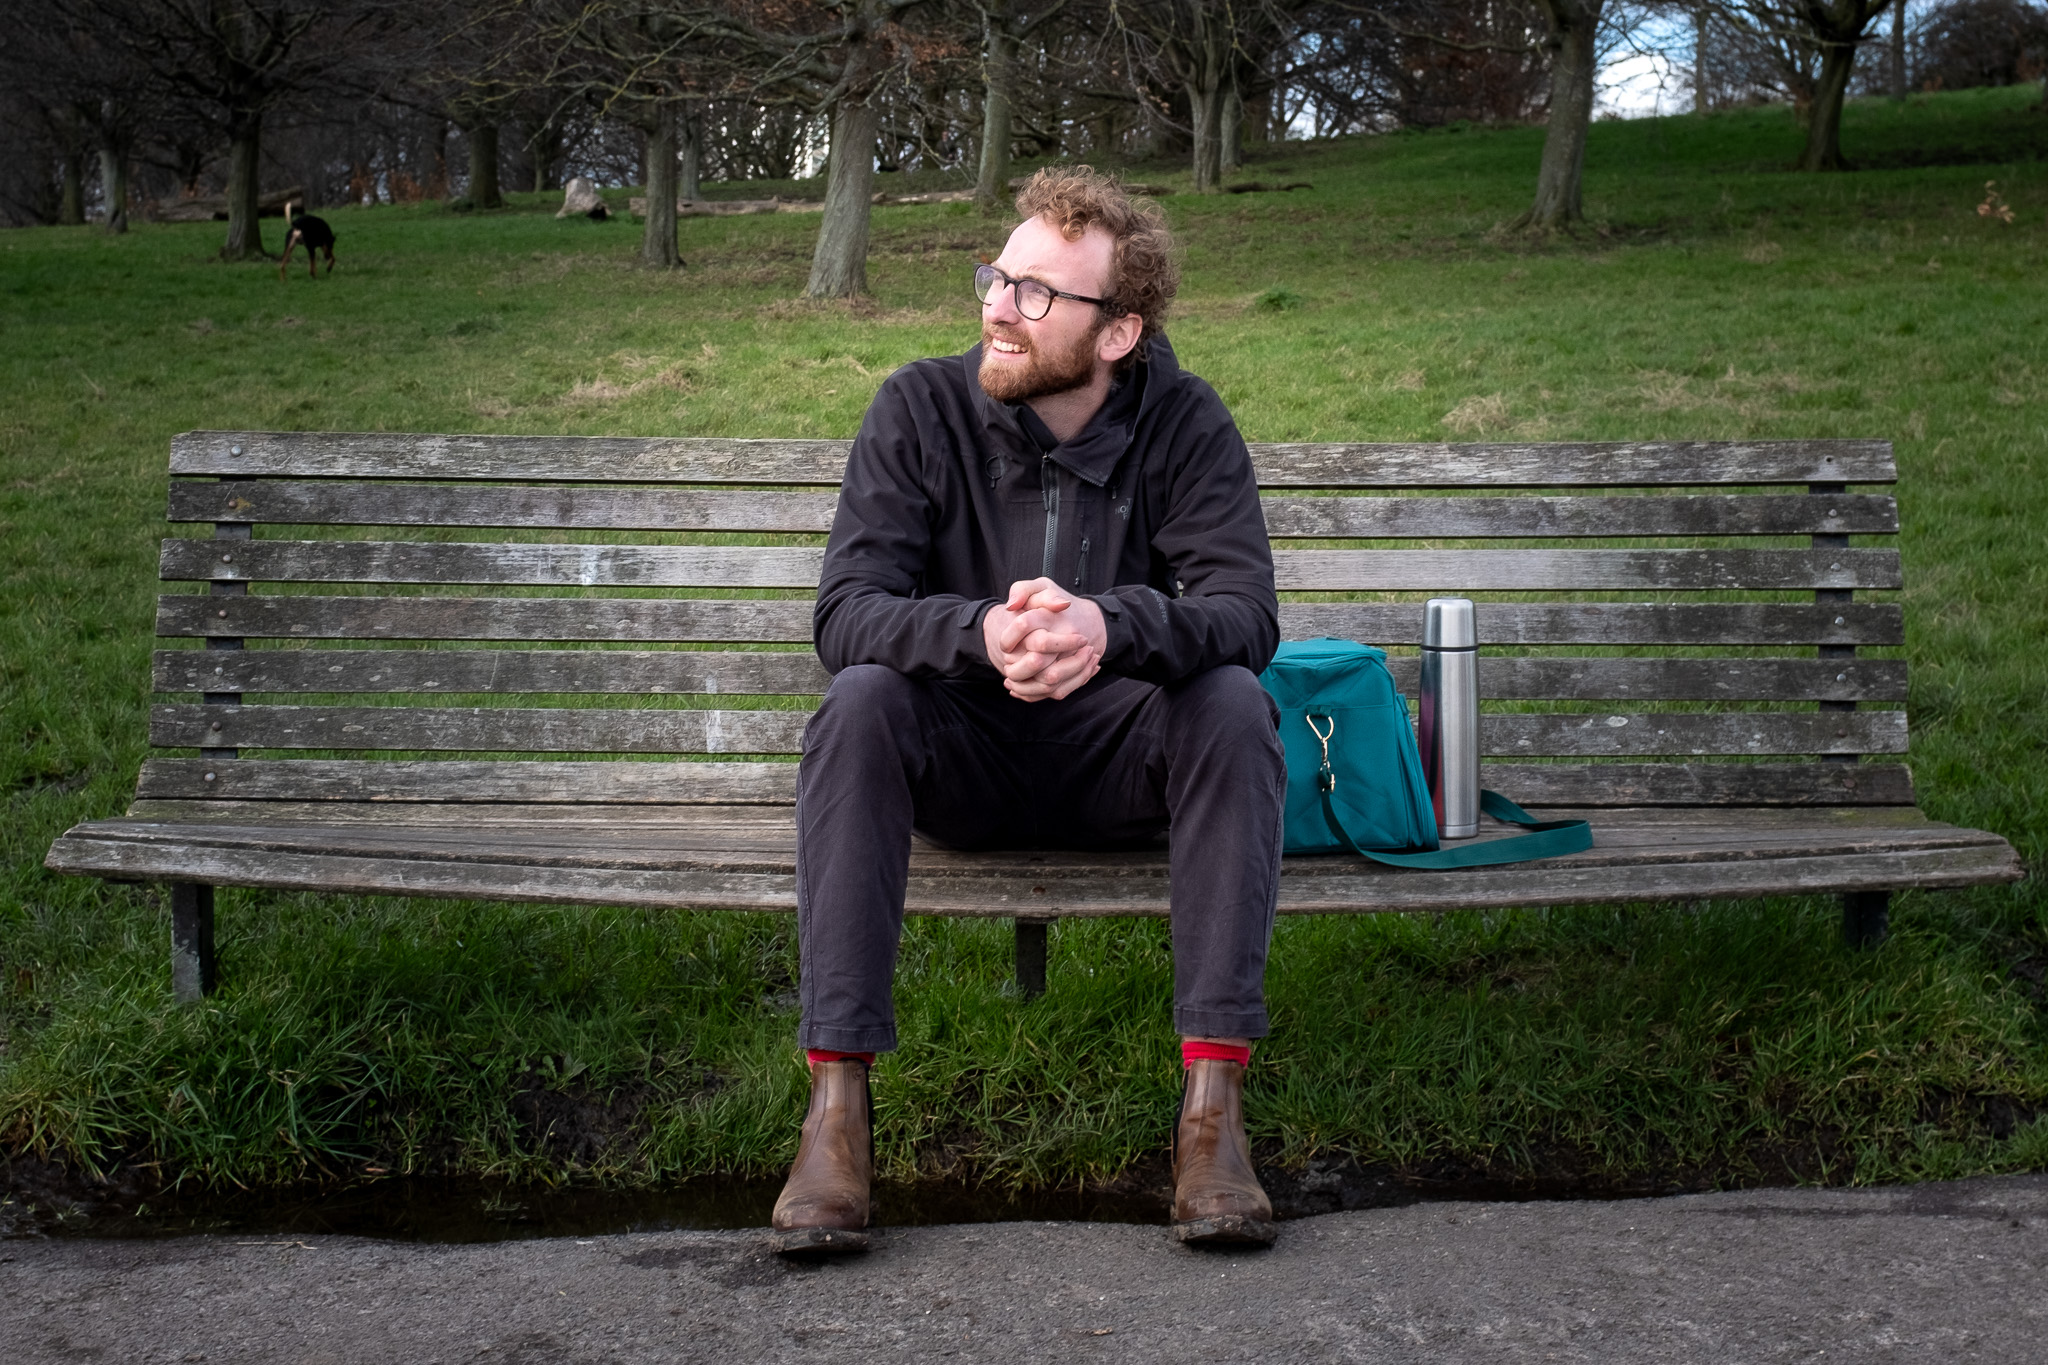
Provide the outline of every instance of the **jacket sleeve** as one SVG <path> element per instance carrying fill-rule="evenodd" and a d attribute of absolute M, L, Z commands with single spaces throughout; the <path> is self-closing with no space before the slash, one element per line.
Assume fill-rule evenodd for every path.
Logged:
<path fill-rule="evenodd" d="M 921 592 L 935 510 L 921 443 L 905 384 L 891 380 L 878 392 L 852 448 L 824 558 L 814 618 L 814 641 L 821 662 L 831 674 L 857 664 L 881 664 L 913 677 L 999 677 L 987 659 L 981 628 L 983 616 L 999 599 L 973 599 L 954 594 L 923 596 Z"/>
<path fill-rule="evenodd" d="M 1280 640 L 1272 556 L 1248 449 L 1220 401 L 1211 391 L 1197 438 L 1187 443 L 1170 467 L 1166 514 L 1152 537 L 1152 547 L 1164 560 L 1179 592 L 1173 596 L 1148 585 L 1119 586 L 1095 599 L 1104 611 L 1108 640 L 1104 669 L 1158 684 L 1170 683 L 1222 665 L 1235 664 L 1259 673 L 1269 664 Z"/>

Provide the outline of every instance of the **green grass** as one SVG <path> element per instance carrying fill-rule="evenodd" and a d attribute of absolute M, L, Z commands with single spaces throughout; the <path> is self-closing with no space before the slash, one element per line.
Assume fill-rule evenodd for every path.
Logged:
<path fill-rule="evenodd" d="M 523 196 L 506 213 L 451 215 L 433 206 L 336 210 L 341 269 L 331 281 L 209 263 L 216 227 L 142 227 L 122 240 L 70 228 L 0 234 L 0 519 L 7 593 L 0 609 L 0 1147 L 46 1149 L 85 1163 L 156 1162 L 167 1177 L 254 1182 L 382 1168 L 632 1180 L 776 1168 L 792 1150 L 802 1090 L 792 1047 L 793 930 L 787 919 L 222 892 L 225 989 L 199 1010 L 170 1009 L 161 893 L 45 875 L 41 854 L 69 823 L 122 810 L 142 756 L 167 438 L 190 427 L 845 436 L 890 368 L 972 340 L 965 265 L 1000 232 L 958 205 L 879 209 L 868 303 L 799 304 L 815 219 L 791 215 L 683 223 L 684 273 L 639 270 L 633 225 L 553 219 L 551 205 Z M 1891 437 L 1899 442 L 1916 772 L 1926 810 L 2012 838 L 2032 865 L 2045 854 L 2048 416 L 2047 123 L 2018 89 L 1851 105 L 1844 142 L 1868 169 L 1824 178 L 1786 174 L 1799 133 L 1784 109 L 1595 126 L 1587 161 L 1588 231 L 1540 242 L 1500 234 L 1530 193 L 1540 130 L 1463 130 L 1277 148 L 1247 174 L 1312 181 L 1310 191 L 1166 201 L 1189 257 L 1174 345 L 1225 396 L 1252 439 Z M 1283 922 L 1269 980 L 1277 1027 L 1253 1076 L 1252 1127 L 1282 1160 L 1335 1152 L 1416 1169 L 1874 1181 L 2048 1166 L 2048 1006 L 2048 900 L 2032 881 L 2012 888 L 1901 897 L 1880 952 L 1843 952 L 1828 900 Z M 1035 1181 L 1114 1173 L 1161 1150 L 1176 1086 L 1164 926 L 1061 924 L 1044 1000 L 1014 999 L 1005 925 L 914 921 L 898 983 L 905 1046 L 877 1074 L 887 1167 Z M 542 1142 L 527 1121 L 534 1087 L 565 1094 L 609 1147 L 574 1152 Z M 1989 178 L 2020 213 L 2013 226 L 1974 213 Z"/>

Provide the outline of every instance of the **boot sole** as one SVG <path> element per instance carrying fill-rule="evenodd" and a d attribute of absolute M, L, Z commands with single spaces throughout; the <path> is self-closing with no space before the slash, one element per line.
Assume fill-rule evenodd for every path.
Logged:
<path fill-rule="evenodd" d="M 1224 1215 L 1174 1223 L 1173 1234 L 1181 1243 L 1208 1246 L 1231 1245 L 1269 1245 L 1275 1241 L 1279 1230 L 1277 1223 L 1252 1219 L 1241 1215 Z"/>
<path fill-rule="evenodd" d="M 823 1259 L 868 1251 L 871 1237 L 864 1231 L 823 1228 L 802 1228 L 790 1230 L 777 1230 L 772 1234 L 770 1244 L 775 1254 L 792 1259 Z"/>

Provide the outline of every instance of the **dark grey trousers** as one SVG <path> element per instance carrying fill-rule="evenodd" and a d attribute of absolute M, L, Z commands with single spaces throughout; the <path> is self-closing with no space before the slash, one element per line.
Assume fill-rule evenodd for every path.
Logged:
<path fill-rule="evenodd" d="M 1276 708 L 1251 671 L 1228 665 L 1166 687 L 1103 674 L 1064 700 L 1021 703 L 995 683 L 912 679 L 883 666 L 861 665 L 838 672 L 805 735 L 796 812 L 803 1047 L 849 1051 L 886 1051 L 897 1044 L 891 987 L 901 929 L 913 828 L 944 846 L 967 849 L 1132 847 L 1168 832 L 1175 983 L 1174 1027 L 1184 1036 L 1263 1037 L 1269 1030 L 1262 983 L 1277 897 L 1286 777 Z"/>

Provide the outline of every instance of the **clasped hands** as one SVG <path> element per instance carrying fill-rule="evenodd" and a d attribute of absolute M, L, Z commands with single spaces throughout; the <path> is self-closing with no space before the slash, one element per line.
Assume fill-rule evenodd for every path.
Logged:
<path fill-rule="evenodd" d="M 1082 686 L 1099 671 L 1108 640 L 1101 608 L 1089 598 L 1070 595 L 1050 579 L 1042 577 L 1013 584 L 1008 599 L 985 613 L 983 628 L 988 659 L 1003 676 L 1006 690 L 1020 700 L 1062 699 Z"/>

